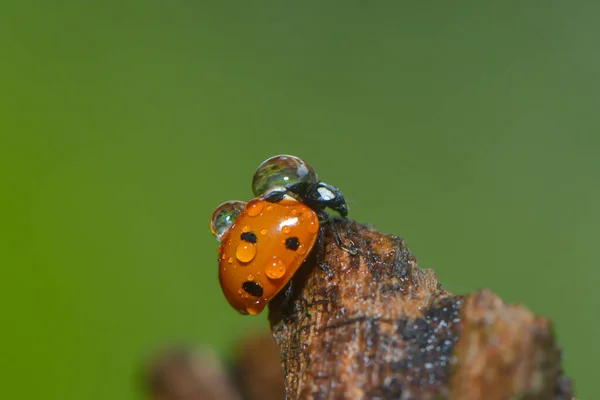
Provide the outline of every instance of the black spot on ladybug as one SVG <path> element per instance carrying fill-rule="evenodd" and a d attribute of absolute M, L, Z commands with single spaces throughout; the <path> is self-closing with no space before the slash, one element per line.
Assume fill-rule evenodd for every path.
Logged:
<path fill-rule="evenodd" d="M 263 294 L 263 289 L 260 284 L 254 281 L 247 281 L 242 284 L 242 289 L 248 293 L 249 294 L 256 297 L 261 297 Z"/>
<path fill-rule="evenodd" d="M 266 194 L 263 198 L 263 200 L 273 203 L 278 203 L 282 201 L 285 195 L 285 191 L 274 190 Z"/>
<path fill-rule="evenodd" d="M 256 243 L 257 241 L 257 237 L 254 232 L 245 232 L 241 234 L 241 239 L 244 241 L 252 243 Z"/>
<path fill-rule="evenodd" d="M 285 242 L 285 246 L 287 249 L 294 250 L 294 251 L 298 249 L 299 245 L 300 245 L 299 240 L 297 237 L 288 237 Z"/>

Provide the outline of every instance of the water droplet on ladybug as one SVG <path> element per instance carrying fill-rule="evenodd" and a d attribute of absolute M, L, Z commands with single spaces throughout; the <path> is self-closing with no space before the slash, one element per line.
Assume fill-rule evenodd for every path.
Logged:
<path fill-rule="evenodd" d="M 314 218 L 310 220 L 308 224 L 307 231 L 310 233 L 317 233 L 319 229 L 319 224 L 317 219 L 315 218 Z"/>
<path fill-rule="evenodd" d="M 261 311 L 260 309 L 252 307 L 248 307 L 247 310 L 248 314 L 253 315 L 258 315 Z"/>
<path fill-rule="evenodd" d="M 224 236 L 240 213 L 244 208 L 246 203 L 239 201 L 230 201 L 222 204 L 216 208 L 211 217 L 211 232 L 220 242 Z"/>
<path fill-rule="evenodd" d="M 296 250 L 299 255 L 305 255 L 306 253 L 306 247 L 302 244 L 300 244 L 297 250 Z"/>
<path fill-rule="evenodd" d="M 268 278 L 273 279 L 279 279 L 283 277 L 287 271 L 287 266 L 284 261 L 278 258 L 274 257 L 272 261 L 269 262 L 265 268 L 265 273 Z"/>
<path fill-rule="evenodd" d="M 264 202 L 262 201 L 254 200 L 256 201 L 251 201 L 246 207 L 246 212 L 249 217 L 254 217 L 260 215 L 264 207 Z"/>
<path fill-rule="evenodd" d="M 239 261 L 243 263 L 247 263 L 251 261 L 255 258 L 256 254 L 256 248 L 254 244 L 246 242 L 241 242 L 236 248 L 236 257 Z"/>
<path fill-rule="evenodd" d="M 295 193 L 303 194 L 308 186 L 318 183 L 318 177 L 315 171 L 308 163 L 297 157 L 289 155 L 279 155 L 270 158 L 263 162 L 257 169 L 254 175 L 252 185 L 253 192 L 257 197 L 272 189 L 279 188 L 285 188 Z"/>

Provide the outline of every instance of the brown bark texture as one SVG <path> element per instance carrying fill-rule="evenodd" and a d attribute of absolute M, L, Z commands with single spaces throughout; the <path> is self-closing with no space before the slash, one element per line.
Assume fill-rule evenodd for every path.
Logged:
<path fill-rule="evenodd" d="M 285 378 L 285 399 L 447 399 L 465 400 L 536 399 L 574 399 L 570 382 L 562 372 L 560 350 L 555 341 L 549 320 L 535 315 L 523 306 L 506 304 L 490 291 L 484 290 L 465 296 L 455 295 L 442 288 L 433 270 L 420 268 L 414 256 L 400 237 L 381 233 L 349 220 L 336 219 L 325 225 L 324 246 L 317 250 L 293 279 L 291 295 L 282 293 L 271 302 L 269 318 L 273 335 L 280 348 Z"/>

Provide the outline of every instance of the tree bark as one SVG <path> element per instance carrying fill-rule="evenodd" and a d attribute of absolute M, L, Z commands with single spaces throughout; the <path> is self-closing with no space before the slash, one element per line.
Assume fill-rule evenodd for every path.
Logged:
<path fill-rule="evenodd" d="M 529 399 L 574 399 L 570 382 L 563 374 L 560 362 L 560 351 L 556 343 L 548 320 L 534 315 L 524 307 L 506 305 L 490 291 L 480 291 L 467 296 L 454 295 L 443 288 L 432 270 L 420 268 L 415 258 L 400 237 L 380 233 L 351 221 L 336 219 L 325 225 L 324 246 L 316 251 L 292 281 L 292 295 L 280 294 L 271 302 L 269 318 L 274 338 L 280 347 L 284 370 L 286 399 L 458 399 L 462 400 Z"/>

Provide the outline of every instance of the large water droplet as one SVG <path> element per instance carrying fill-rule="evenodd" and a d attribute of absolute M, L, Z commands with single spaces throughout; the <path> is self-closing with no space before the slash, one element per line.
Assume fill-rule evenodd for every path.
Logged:
<path fill-rule="evenodd" d="M 261 164 L 257 169 L 254 175 L 252 186 L 253 192 L 257 197 L 262 195 L 269 190 L 277 188 L 286 188 L 291 191 L 298 194 L 302 197 L 307 187 L 318 182 L 318 177 L 316 173 L 309 164 L 297 157 L 289 155 L 279 155 L 268 159 Z"/>
<path fill-rule="evenodd" d="M 217 207 L 213 213 L 211 219 L 211 232 L 220 242 L 237 217 L 244 208 L 246 203 L 239 201 L 228 201 Z"/>

